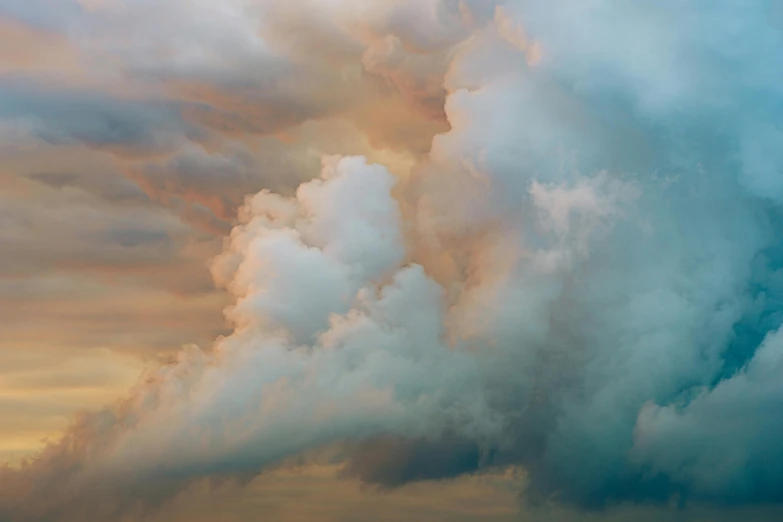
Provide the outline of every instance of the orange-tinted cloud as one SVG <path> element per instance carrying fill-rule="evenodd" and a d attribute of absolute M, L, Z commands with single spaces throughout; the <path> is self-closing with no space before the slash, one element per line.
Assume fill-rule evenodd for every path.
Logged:
<path fill-rule="evenodd" d="M 81 61 L 78 52 L 64 35 L 42 29 L 36 29 L 17 21 L 0 17 L 0 40 L 4 42 L 0 49 L 0 75 L 14 73 L 45 72 L 49 74 L 58 73 L 70 73 L 81 72 L 84 65 Z"/>

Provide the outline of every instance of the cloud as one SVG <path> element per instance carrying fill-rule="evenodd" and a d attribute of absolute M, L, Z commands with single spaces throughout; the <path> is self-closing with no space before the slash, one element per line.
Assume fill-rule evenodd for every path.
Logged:
<path fill-rule="evenodd" d="M 98 148 L 120 151 L 152 152 L 171 147 L 173 143 L 190 137 L 197 138 L 199 132 L 182 121 L 181 110 L 173 104 L 148 102 L 144 103 L 112 98 L 101 93 L 71 92 L 41 88 L 17 82 L 4 82 L 0 87 L 0 118 L 25 129 L 33 136 L 53 144 L 65 145 L 76 142 Z"/>
<path fill-rule="evenodd" d="M 4 462 L 9 459 L 16 464 L 39 449 L 43 441 L 69 421 L 74 409 L 98 408 L 113 400 L 117 395 L 126 393 L 138 377 L 141 366 L 141 362 L 127 354 L 114 353 L 106 349 L 83 350 L 76 354 L 60 345 L 58 350 L 46 349 L 52 345 L 37 347 L 27 339 L 12 344 L 17 350 L 5 349 L 5 339 L 1 339 L 4 348 L 0 352 L 4 369 L 0 382 L 3 391 L 0 400 L 0 408 L 4 421 L 0 431 L 0 457 Z M 56 326 L 50 323 L 49 328 Z"/>
<path fill-rule="evenodd" d="M 781 477 L 777 465 L 781 457 L 773 434 L 780 430 L 780 419 L 776 414 L 782 399 L 779 383 L 781 368 L 781 332 L 776 330 L 767 336 L 746 366 L 734 375 L 718 383 L 713 387 L 693 391 L 693 397 L 686 403 L 670 405 L 663 407 L 648 403 L 641 411 L 635 433 L 634 456 L 643 462 L 649 463 L 652 472 L 664 474 L 687 492 L 713 497 L 719 501 L 735 501 L 749 498 L 758 501 L 778 501 Z"/>
<path fill-rule="evenodd" d="M 56 146 L 24 137 L 4 142 L 0 180 L 2 186 L 0 239 L 4 246 L 0 261 L 2 272 L 0 279 L 0 353 L 48 352 L 66 368 L 71 357 L 75 360 L 107 347 L 147 359 L 186 342 L 206 343 L 225 330 L 221 310 L 227 303 L 224 295 L 216 291 L 203 261 L 220 251 L 221 239 L 194 231 L 171 212 L 154 204 L 135 184 L 124 178 L 113 156 L 80 145 Z"/>
<path fill-rule="evenodd" d="M 425 7 L 408 12 L 386 3 L 368 11 L 368 20 L 359 19 L 347 1 L 324 6 L 313 3 L 308 8 L 292 11 L 285 2 L 233 0 L 216 5 L 202 1 L 171 0 L 162 4 L 154 2 L 107 2 L 98 9 L 69 0 L 52 12 L 63 17 L 37 17 L 23 9 L 1 6 L 0 12 L 21 35 L 13 38 L 23 45 L 22 36 L 46 28 L 46 38 L 59 40 L 72 53 L 77 80 L 66 75 L 52 77 L 53 67 L 39 66 L 34 70 L 15 69 L 15 77 L 47 85 L 61 85 L 66 80 L 88 100 L 97 102 L 79 111 L 117 122 L 112 128 L 101 127 L 101 133 L 119 140 L 117 112 L 100 101 L 107 93 L 148 103 L 134 105 L 134 120 L 121 128 L 138 127 L 138 118 L 148 109 L 174 123 L 182 114 L 193 127 L 202 127 L 202 134 L 194 137 L 194 129 L 180 129 L 187 137 L 204 140 L 215 134 L 274 134 L 294 128 L 310 120 L 340 117 L 354 121 L 381 146 L 425 152 L 434 133 L 444 129 L 441 105 L 443 90 L 439 79 L 446 70 L 448 49 L 468 34 L 453 23 L 458 13 L 452 8 L 443 22 L 443 34 L 420 50 L 400 50 L 399 45 L 418 45 L 406 31 L 404 18 L 414 19 L 429 10 Z M 395 128 L 402 119 L 410 130 L 405 134 Z M 178 146 L 157 136 L 158 146 Z M 383 42 L 399 42 L 385 51 Z M 386 121 L 392 113 L 396 121 Z M 36 43 L 46 43 L 41 36 Z"/>
<path fill-rule="evenodd" d="M 14 42 L 14 45 L 6 45 L 0 52 L 0 72 L 7 74 L 14 71 L 71 71 L 80 67 L 79 61 L 74 50 L 67 39 L 58 34 L 31 27 L 14 20 L 6 20 L 0 17 L 0 34 L 6 42 Z"/>
<path fill-rule="evenodd" d="M 83 172 L 51 171 L 29 173 L 28 178 L 59 189 L 74 188 L 94 195 L 112 202 L 143 202 L 148 200 L 142 190 L 135 184 L 117 176 L 105 175 L 96 178 Z"/>
<path fill-rule="evenodd" d="M 201 522 L 219 516 L 231 522 L 237 522 L 257 517 L 260 512 L 276 520 L 303 522 L 316 519 L 332 522 L 358 522 L 369 518 L 384 521 L 425 519 L 438 522 L 467 522 L 477 520 L 497 522 L 510 522 L 519 520 L 518 507 L 514 492 L 509 486 L 515 480 L 504 472 L 476 476 L 464 476 L 454 480 L 413 484 L 394 490 L 376 491 L 361 487 L 353 481 L 340 480 L 340 467 L 335 465 L 309 465 L 271 471 L 257 478 L 243 492 L 224 485 L 218 493 L 204 485 L 187 492 L 171 506 L 152 518 L 154 522 L 189 520 Z"/>
<path fill-rule="evenodd" d="M 223 151 L 211 153 L 201 146 L 190 143 L 185 145 L 163 161 L 131 166 L 129 176 L 151 197 L 167 205 L 173 205 L 177 199 L 186 204 L 204 205 L 218 218 L 230 224 L 236 223 L 237 211 L 247 194 L 253 194 L 264 188 L 290 193 L 304 180 L 310 177 L 314 159 L 275 138 L 264 138 L 262 143 L 252 149 L 237 143 L 228 143 Z"/>
<path fill-rule="evenodd" d="M 91 205 L 91 199 L 78 195 L 70 200 L 50 194 L 49 200 L 57 200 L 54 208 L 44 208 L 45 197 L 36 202 L 20 201 L 12 197 L 1 197 L 3 209 L 0 213 L 5 225 L 0 235 L 6 248 L 2 263 L 4 273 L 8 275 L 28 273 L 32 271 L 50 268 L 65 268 L 82 263 L 93 266 L 102 264 L 130 268 L 166 263 L 178 237 L 186 234 L 185 228 L 172 217 L 168 216 L 168 222 L 160 215 L 150 215 L 149 209 L 128 207 L 122 210 Z M 52 214 L 57 214 L 57 222 L 52 223 Z M 85 247 L 91 249 L 88 256 L 84 251 Z"/>
<path fill-rule="evenodd" d="M 413 482 L 449 478 L 472 473 L 480 469 L 482 462 L 481 448 L 475 442 L 446 435 L 434 440 L 411 440 L 402 438 L 380 437 L 361 442 L 355 447 L 349 448 L 349 459 L 341 473 L 344 477 L 356 477 L 369 484 L 392 488 Z"/>
<path fill-rule="evenodd" d="M 162 82 L 192 101 L 207 104 L 195 119 L 213 130 L 269 134 L 302 129 L 308 119 L 348 118 L 377 146 L 405 145 L 417 163 L 406 177 L 360 157 L 326 158 L 321 176 L 302 183 L 293 195 L 263 190 L 246 200 L 212 275 L 236 298 L 227 315 L 235 330 L 208 350 L 185 348 L 176 362 L 152 372 L 121 405 L 81 416 L 68 431 L 24 467 L 0 474 L 0 514 L 12 520 L 111 520 L 140 506 L 154 507 L 205 477 L 248 477 L 323 447 L 344 447 L 344 474 L 388 486 L 510 465 L 525 469 L 527 505 L 620 513 L 630 504 L 677 504 L 696 520 L 699 505 L 780 503 L 782 455 L 772 434 L 779 430 L 780 268 L 781 76 L 768 62 L 783 51 L 777 16 L 764 1 L 658 2 L 508 0 L 504 2 L 376 2 L 359 9 L 351 2 L 333 1 L 317 7 L 332 18 L 298 17 L 275 2 L 184 3 L 172 0 L 135 40 L 127 29 L 146 19 L 152 4 L 141 2 L 130 12 L 108 11 L 96 38 L 119 32 L 114 48 L 135 74 Z M 151 197 L 209 205 L 221 218 L 232 215 L 240 193 L 219 186 L 256 183 L 250 150 L 186 146 L 135 175 Z M 256 32 L 275 19 L 306 33 Z M 430 147 L 416 147 L 401 135 L 422 130 L 414 143 L 438 129 Z M 61 127 L 75 135 L 88 137 L 92 120 Z M 168 41 L 158 25 L 169 23 L 188 38 Z M 152 237 L 124 231 L 113 236 L 122 244 Z M 244 70 L 252 63 L 268 63 L 268 76 Z M 317 49 L 323 44 L 323 64 L 299 51 Z M 372 119 L 400 111 L 392 126 Z M 117 140 L 147 142 L 140 130 Z M 157 45 L 167 50 L 162 60 L 149 50 Z"/>
<path fill-rule="evenodd" d="M 52 29 L 60 28 L 64 22 L 72 21 L 76 17 L 81 14 L 82 9 L 76 1 L 43 0 L 39 7 L 33 7 L 28 4 L 21 4 L 12 0 L 2 0 L 0 3 L 0 14 L 5 18 L 9 18 L 20 21 L 37 28 Z"/>
<path fill-rule="evenodd" d="M 403 267 L 404 253 L 397 207 L 388 193 L 395 181 L 382 166 L 367 166 L 361 159 L 344 159 L 326 164 L 323 177 L 300 187 L 295 201 L 264 194 L 250 204 L 252 219 L 231 238 L 237 250 L 229 250 L 217 267 L 239 300 L 229 316 L 236 324 L 235 333 L 221 342 L 212 356 L 193 348 L 182 353 L 177 363 L 159 371 L 118 409 L 83 416 L 64 439 L 19 471 L 7 471 L 3 479 L 8 517 L 27 519 L 56 516 L 114 517 L 116 508 L 135 501 L 136 492 L 152 504 L 189 484 L 192 476 L 237 472 L 233 463 L 251 472 L 299 451 L 373 433 L 428 436 L 441 425 L 477 436 L 493 427 L 464 417 L 463 411 L 481 412 L 483 407 L 475 370 L 464 354 L 450 352 L 439 340 L 440 291 L 419 266 Z M 171 443 L 184 437 L 195 438 L 172 454 Z M 364 204 L 332 206 L 335 197 Z M 245 407 L 258 411 L 255 421 L 245 417 Z M 156 486 L 136 488 L 147 476 Z M 438 368 L 440 379 L 424 380 Z M 217 453 L 203 453 L 204 443 Z M 125 473 L 133 462 L 133 478 Z M 269 215 L 270 203 L 280 210 Z M 61 492 L 50 498 L 51 486 Z M 223 439 L 226 428 L 235 434 Z"/>

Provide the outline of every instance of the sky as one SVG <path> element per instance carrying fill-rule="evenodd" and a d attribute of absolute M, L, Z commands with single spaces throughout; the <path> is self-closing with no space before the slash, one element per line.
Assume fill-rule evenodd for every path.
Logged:
<path fill-rule="evenodd" d="M 0 522 L 477 521 L 771 521 L 783 518 L 783 83 L 783 5 L 770 0 L 0 0 Z"/>

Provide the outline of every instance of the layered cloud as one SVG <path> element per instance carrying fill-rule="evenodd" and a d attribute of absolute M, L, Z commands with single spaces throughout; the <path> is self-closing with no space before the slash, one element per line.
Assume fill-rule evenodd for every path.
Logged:
<path fill-rule="evenodd" d="M 0 520 L 108 520 L 156 505 L 203 478 L 247 478 L 324 447 L 336 452 L 344 475 L 386 487 L 512 465 L 524 470 L 528 504 L 590 509 L 639 502 L 749 505 L 781 502 L 783 455 L 774 434 L 781 430 L 781 209 L 783 190 L 782 70 L 772 63 L 783 50 L 783 12 L 765 0 L 669 1 L 572 0 L 311 2 L 231 1 L 222 3 L 174 0 L 167 2 L 90 2 L 91 15 L 73 13 L 72 40 L 93 61 L 109 52 L 148 97 L 113 134 L 88 114 L 62 123 L 54 101 L 3 83 L 10 118 L 35 115 L 34 136 L 61 144 L 63 134 L 90 148 L 117 152 L 110 139 L 133 144 L 127 174 L 152 199 L 180 213 L 204 207 L 220 222 L 213 233 L 235 225 L 211 272 L 235 300 L 226 314 L 234 330 L 209 349 L 186 348 L 174 363 L 152 371 L 120 405 L 79 417 L 65 435 L 19 469 L 0 471 Z M 312 166 L 314 152 L 357 152 L 352 144 L 328 145 L 334 119 L 366 136 L 365 152 L 388 167 L 359 156 L 326 157 L 319 173 Z M 72 178 L 35 177 L 48 185 L 77 183 Z M 249 136 L 282 144 L 253 150 Z M 102 98 L 90 106 L 110 115 Z"/>

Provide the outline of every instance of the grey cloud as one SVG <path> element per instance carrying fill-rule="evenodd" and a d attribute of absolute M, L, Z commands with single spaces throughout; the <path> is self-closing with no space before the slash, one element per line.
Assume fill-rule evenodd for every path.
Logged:
<path fill-rule="evenodd" d="M 68 187 L 78 189 L 112 202 L 121 203 L 143 203 L 148 201 L 147 195 L 134 183 L 122 177 L 117 173 L 104 173 L 100 175 L 89 175 L 79 172 L 33 172 L 25 177 L 59 189 Z"/>
<path fill-rule="evenodd" d="M 44 268 L 63 268 L 83 264 L 87 266 L 111 265 L 132 267 L 148 263 L 165 263 L 168 259 L 168 253 L 158 247 L 162 238 L 169 238 L 165 224 L 156 223 L 150 217 L 142 218 L 147 212 L 143 208 L 115 213 L 82 205 L 64 206 L 54 209 L 24 202 L 12 202 L 5 199 L 0 215 L 6 226 L 1 232 L 4 249 L 2 264 L 6 274 L 35 272 Z M 126 239 L 133 236 L 141 240 L 129 245 Z M 133 247 L 142 247 L 130 255 Z"/>
<path fill-rule="evenodd" d="M 310 177 L 317 167 L 310 155 L 270 137 L 260 139 L 252 150 L 240 144 L 227 143 L 221 150 L 209 152 L 202 147 L 191 143 L 180 148 L 164 160 L 135 165 L 128 168 L 128 176 L 138 184 L 150 198 L 175 210 L 187 222 L 199 229 L 216 234 L 223 235 L 229 232 L 231 224 L 236 223 L 237 211 L 247 194 L 252 194 L 264 188 L 290 194 L 301 181 Z"/>
<path fill-rule="evenodd" d="M 109 242 L 115 242 L 124 247 L 132 248 L 145 245 L 165 245 L 171 242 L 169 234 L 164 231 L 159 231 L 141 230 L 130 228 L 113 228 L 99 234 L 99 238 Z"/>
<path fill-rule="evenodd" d="M 413 440 L 385 437 L 363 441 L 353 448 L 349 448 L 347 453 L 348 457 L 343 473 L 344 477 L 357 478 L 366 483 L 388 488 L 397 487 L 414 481 L 442 479 L 476 472 L 483 464 L 482 450 L 476 442 L 452 436 L 445 436 L 430 440 Z"/>
<path fill-rule="evenodd" d="M 13 0 L 0 0 L 0 17 L 18 20 L 36 27 L 47 29 L 61 29 L 66 22 L 77 20 L 84 11 L 76 0 L 41 0 L 35 5 L 24 2 L 17 2 Z"/>
<path fill-rule="evenodd" d="M 30 130 L 34 136 L 54 144 L 65 144 L 80 142 L 91 146 L 125 148 L 141 152 L 170 147 L 179 140 L 186 138 L 196 138 L 203 134 L 182 120 L 180 106 L 164 102 L 142 102 L 117 99 L 98 93 L 47 89 L 18 82 L 5 82 L 0 85 L 0 118 L 17 122 Z"/>
<path fill-rule="evenodd" d="M 145 101 L 123 102 L 108 100 L 94 92 L 69 94 L 72 111 L 67 117 L 50 102 L 47 106 L 18 96 L 7 103 L 42 119 L 65 120 L 35 128 L 41 137 L 56 142 L 75 138 L 100 146 L 121 146 L 124 139 L 145 149 L 176 148 L 178 137 L 199 140 L 214 134 L 273 134 L 298 126 L 310 120 L 332 117 L 347 117 L 372 134 L 381 146 L 408 149 L 418 153 L 426 149 L 429 138 L 441 128 L 427 124 L 427 118 L 442 120 L 443 89 L 437 84 L 447 64 L 442 55 L 468 34 L 456 24 L 460 15 L 455 3 L 446 8 L 433 1 L 432 9 L 451 13 L 442 21 L 435 15 L 442 32 L 421 52 L 414 52 L 404 67 L 364 66 L 361 55 L 372 44 L 362 39 L 378 40 L 398 33 L 405 46 L 411 44 L 406 22 L 427 15 L 428 6 L 412 9 L 389 5 L 380 10 L 382 22 L 371 24 L 371 36 L 351 33 L 353 12 L 347 4 L 328 7 L 316 4 L 294 13 L 285 2 L 275 1 L 256 3 L 232 0 L 219 6 L 200 1 L 195 7 L 183 0 L 170 0 L 164 3 L 142 1 L 117 7 L 112 1 L 107 7 L 59 19 L 54 16 L 51 30 L 65 37 L 93 71 L 85 73 L 92 82 L 137 91 Z M 407 103 L 408 118 L 424 128 L 415 135 L 386 128 L 383 106 L 373 100 L 393 102 L 400 97 Z M 158 101 L 148 99 L 151 91 L 164 98 Z M 378 76 L 392 81 L 378 83 Z"/>
<path fill-rule="evenodd" d="M 164 200 L 177 196 L 194 200 L 212 209 L 219 218 L 227 220 L 233 219 L 246 194 L 254 193 L 263 188 L 290 192 L 308 175 L 305 161 L 295 158 L 283 144 L 271 138 L 253 153 L 244 146 L 228 144 L 221 152 L 211 153 L 196 145 L 187 145 L 163 162 L 149 164 L 134 170 L 132 176 L 151 196 Z"/>
<path fill-rule="evenodd" d="M 769 334 L 744 368 L 710 388 L 694 391 L 692 400 L 661 407 L 649 403 L 641 412 L 635 433 L 634 457 L 651 465 L 651 472 L 666 476 L 688 494 L 709 497 L 718 502 L 734 503 L 750 500 L 757 502 L 780 502 L 782 498 L 780 487 L 783 478 L 778 465 L 783 456 L 777 437 L 783 427 L 779 413 L 783 407 L 783 394 L 778 386 L 783 360 L 781 353 L 781 333 L 777 331 Z"/>

